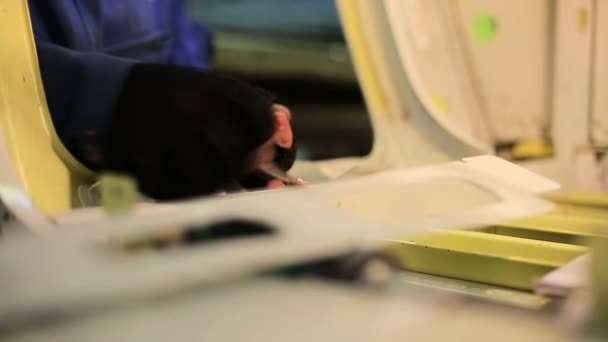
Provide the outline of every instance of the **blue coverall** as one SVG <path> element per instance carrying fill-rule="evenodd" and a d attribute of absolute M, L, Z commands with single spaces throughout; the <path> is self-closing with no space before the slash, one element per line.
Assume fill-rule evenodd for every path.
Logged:
<path fill-rule="evenodd" d="M 45 91 L 53 122 L 59 136 L 71 152 L 75 146 L 100 146 L 104 142 L 112 110 L 131 67 L 135 62 L 155 62 L 202 68 L 209 68 L 213 52 L 211 34 L 205 26 L 193 23 L 187 15 L 184 0 L 28 0 Z"/>

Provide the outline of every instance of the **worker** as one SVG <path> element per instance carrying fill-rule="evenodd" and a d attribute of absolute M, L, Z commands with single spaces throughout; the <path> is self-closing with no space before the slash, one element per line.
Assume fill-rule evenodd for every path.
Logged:
<path fill-rule="evenodd" d="M 142 193 L 160 200 L 173 200 L 213 193 L 236 181 L 246 187 L 270 186 L 279 187 L 282 183 L 262 176 L 256 170 L 260 164 L 273 161 L 286 171 L 293 165 L 295 152 L 289 109 L 275 103 L 275 97 L 268 92 L 245 82 L 209 71 L 213 50 L 212 37 L 207 28 L 189 20 L 183 0 L 28 0 L 43 83 L 53 123 L 62 142 L 77 159 L 94 170 L 108 170 L 135 175 Z"/>

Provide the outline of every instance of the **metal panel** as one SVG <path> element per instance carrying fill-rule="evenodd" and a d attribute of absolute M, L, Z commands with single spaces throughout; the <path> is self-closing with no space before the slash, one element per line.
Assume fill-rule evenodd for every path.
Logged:
<path fill-rule="evenodd" d="M 591 239 L 608 237 L 608 220 L 570 216 L 555 214 L 550 214 L 522 219 L 501 224 L 485 229 L 485 231 L 503 235 L 522 237 L 539 240 L 573 244 L 589 244 Z"/>
<path fill-rule="evenodd" d="M 596 167 L 595 154 L 585 151 L 579 151 L 579 147 L 588 146 L 590 142 L 589 135 L 589 122 L 592 66 L 591 68 L 592 48 L 593 0 L 560 0 L 557 5 L 555 54 L 553 94 L 552 136 L 555 148 L 558 169 L 562 174 L 558 179 L 565 188 L 574 188 L 596 190 L 600 189 L 599 177 L 595 172 Z"/>
<path fill-rule="evenodd" d="M 126 214 L 87 221 L 71 221 L 62 225 L 63 230 L 44 239 L 23 239 L 0 249 L 0 271 L 13 276 L 0 279 L 0 320 L 18 319 L 28 315 L 75 307 L 83 309 L 93 306 L 133 299 L 141 300 L 158 293 L 170 293 L 194 286 L 204 286 L 244 277 L 276 267 L 360 251 L 379 248 L 383 239 L 417 236 L 441 229 L 478 226 L 545 212 L 552 209 L 551 204 L 537 198 L 531 193 L 502 183 L 489 172 L 469 165 L 471 160 L 409 170 L 395 170 L 358 178 L 283 190 L 241 194 L 188 202 L 161 210 L 150 210 L 146 215 Z M 275 234 L 199 246 L 193 245 L 164 249 L 150 248 L 131 253 L 124 248 L 124 243 L 131 245 L 146 241 L 165 241 L 161 237 L 179 235 L 193 228 L 204 230 L 216 223 L 235 219 L 262 222 L 275 229 Z M 497 174 L 504 173 L 505 168 L 497 167 L 492 171 Z M 150 286 L 150 291 L 139 291 Z M 504 162 L 509 170 L 511 164 Z M 446 191 L 454 196 L 445 196 Z"/>
<path fill-rule="evenodd" d="M 12 164 L 19 178 L 20 184 L 38 207 L 49 213 L 65 212 L 72 206 L 71 187 L 74 181 L 87 181 L 92 177 L 92 173 L 74 159 L 62 144 L 54 130 L 52 121 L 47 109 L 41 77 L 39 71 L 35 46 L 30 23 L 27 1 L 18 0 L 2 1 L 0 8 L 0 69 L 0 119 L 4 138 L 0 143 L 5 145 L 10 152 Z"/>
<path fill-rule="evenodd" d="M 458 12 L 463 35 L 462 39 L 469 52 L 472 73 L 478 82 L 479 95 L 484 107 L 484 115 L 496 142 L 511 142 L 523 139 L 541 139 L 548 124 L 548 114 L 549 78 L 552 56 L 550 49 L 551 35 L 552 7 L 549 0 L 513 0 L 509 1 L 495 0 L 461 0 L 451 2 Z"/>
<path fill-rule="evenodd" d="M 593 143 L 596 145 L 608 146 L 608 2 L 604 1 L 595 1 L 594 29 L 593 82 L 592 115 L 590 124 Z"/>
<path fill-rule="evenodd" d="M 409 241 L 398 241 L 392 246 L 387 249 L 388 253 L 397 257 L 404 268 L 414 271 L 528 290 L 534 289 L 542 275 L 566 263 L 575 257 L 589 251 L 584 247 L 505 236 L 476 232 L 459 232 L 447 232 Z"/>
<path fill-rule="evenodd" d="M 493 145 L 474 89 L 474 85 L 466 66 L 465 54 L 458 38 L 458 33 L 452 14 L 444 1 L 432 0 L 384 0 L 394 42 L 399 54 L 404 71 L 416 94 L 429 115 L 451 134 L 481 150 L 491 149 Z"/>

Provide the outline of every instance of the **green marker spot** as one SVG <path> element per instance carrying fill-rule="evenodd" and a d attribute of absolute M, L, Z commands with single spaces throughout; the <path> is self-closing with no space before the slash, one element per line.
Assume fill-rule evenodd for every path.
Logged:
<path fill-rule="evenodd" d="M 475 19 L 474 24 L 474 28 L 475 34 L 479 40 L 484 42 L 488 42 L 492 41 L 495 37 L 497 33 L 498 29 L 498 25 L 497 21 L 495 17 L 491 15 L 480 15 Z"/>

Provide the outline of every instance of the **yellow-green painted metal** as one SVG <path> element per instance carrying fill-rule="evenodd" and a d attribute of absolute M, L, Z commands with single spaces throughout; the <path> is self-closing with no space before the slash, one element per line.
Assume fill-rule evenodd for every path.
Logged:
<path fill-rule="evenodd" d="M 589 196 L 561 194 L 556 211 L 550 214 L 531 217 L 503 223 L 468 232 L 444 232 L 411 241 L 399 241 L 387 250 L 401 262 L 403 267 L 416 271 L 491 284 L 529 290 L 534 289 L 537 279 L 546 273 L 566 263 L 576 256 L 590 250 L 583 245 L 589 245 L 598 240 L 605 241 L 608 236 L 608 207 L 604 207 L 603 195 L 595 194 Z"/>
<path fill-rule="evenodd" d="M 608 193 L 588 192 L 580 192 L 575 191 L 571 192 L 558 192 L 546 195 L 545 197 L 553 202 L 586 207 L 594 207 L 604 209 L 608 209 Z"/>
<path fill-rule="evenodd" d="M 594 299 L 591 312 L 590 321 L 590 328 L 604 338 L 605 341 L 608 336 L 608 327 L 606 323 L 608 320 L 608 273 L 605 262 L 608 260 L 608 240 L 603 239 L 601 240 L 595 240 L 592 245 L 594 251 L 592 260 L 591 273 L 592 288 L 594 289 Z"/>
<path fill-rule="evenodd" d="M 467 280 L 527 290 L 534 289 L 539 279 L 548 272 L 564 264 L 589 250 L 587 247 L 543 241 L 469 231 L 456 231 L 454 232 L 443 232 L 413 240 L 401 241 L 395 241 L 385 250 L 388 254 L 395 257 L 405 269 L 420 272 Z"/>
<path fill-rule="evenodd" d="M 476 231 L 499 235 L 515 237 L 559 243 L 581 245 L 588 245 L 587 241 L 576 235 L 551 232 L 540 230 L 529 229 L 525 227 L 516 226 L 512 227 L 508 226 L 492 226 L 480 228 Z"/>
<path fill-rule="evenodd" d="M 546 195 L 545 198 L 552 201 L 556 204 L 555 214 L 594 219 L 601 219 L 608 220 L 608 193 L 578 192 L 557 192 Z"/>
<path fill-rule="evenodd" d="M 599 193 L 589 193 L 578 192 L 574 193 L 556 193 L 545 196 L 557 203 L 556 210 L 551 214 L 532 217 L 499 224 L 495 226 L 483 228 L 479 230 L 490 233 L 539 240 L 573 244 L 589 244 L 592 239 L 608 237 L 608 195 Z"/>
<path fill-rule="evenodd" d="M 608 236 L 608 220 L 553 214 L 549 214 L 517 220 L 482 229 L 482 231 L 503 235 L 513 236 L 555 242 L 575 244 L 588 244 L 590 239 L 597 238 L 604 238 Z"/>
<path fill-rule="evenodd" d="M 556 208 L 554 212 L 556 214 L 577 217 L 597 219 L 608 220 L 608 210 L 604 209 L 600 207 L 586 206 L 577 205 L 562 203 L 556 203 Z"/>
<path fill-rule="evenodd" d="M 39 208 L 48 213 L 57 213 L 69 210 L 73 203 L 73 188 L 79 184 L 87 182 L 93 177 L 93 173 L 76 161 L 62 144 L 56 133 L 48 110 L 40 73 L 27 4 L 26 0 L 3 0 L 0 6 L 0 121 L 6 141 L 2 142 L 7 146 L 20 183 Z"/>
<path fill-rule="evenodd" d="M 556 202 L 557 206 L 555 211 L 551 214 L 532 217 L 499 224 L 495 226 L 482 228 L 479 231 L 502 235 L 512 236 L 539 240 L 573 244 L 589 244 L 593 239 L 604 238 L 608 237 L 608 201 L 608 195 L 599 193 L 587 193 L 578 192 L 574 193 L 556 193 L 545 196 Z"/>

